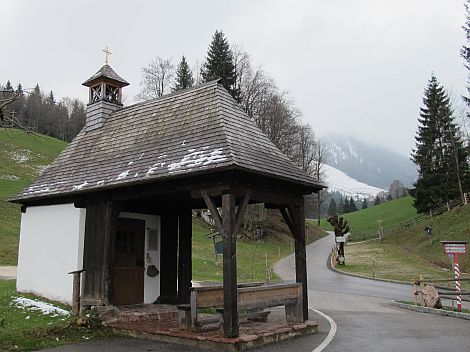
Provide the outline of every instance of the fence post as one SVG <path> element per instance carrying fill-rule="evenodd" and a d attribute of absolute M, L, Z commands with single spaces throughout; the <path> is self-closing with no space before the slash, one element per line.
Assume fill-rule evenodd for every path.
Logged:
<path fill-rule="evenodd" d="M 432 208 L 430 211 L 430 216 L 432 220 L 433 217 Z"/>
<path fill-rule="evenodd" d="M 77 317 L 80 313 L 81 299 L 80 295 L 81 291 L 81 273 L 85 270 L 77 270 L 75 271 L 70 272 L 67 274 L 73 274 L 73 291 L 72 296 L 73 294 L 72 301 L 72 315 Z"/>
<path fill-rule="evenodd" d="M 464 203 L 466 206 L 467 202 L 467 193 L 464 193 Z"/>
<path fill-rule="evenodd" d="M 417 293 L 416 282 L 416 278 L 417 277 L 413 276 L 413 292 L 414 300 L 414 304 L 417 305 Z"/>
<path fill-rule="evenodd" d="M 447 203 L 447 211 L 450 211 L 450 206 L 448 200 Z"/>

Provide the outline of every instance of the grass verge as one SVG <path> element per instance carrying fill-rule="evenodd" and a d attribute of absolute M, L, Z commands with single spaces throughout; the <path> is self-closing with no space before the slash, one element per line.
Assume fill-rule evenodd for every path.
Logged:
<path fill-rule="evenodd" d="M 17 295 L 15 291 L 16 282 L 12 280 L 0 281 L 0 351 L 30 351 L 98 338 L 110 337 L 115 335 L 112 331 L 99 325 L 84 327 L 79 327 L 72 318 L 52 314 L 46 315 L 41 312 L 17 307 L 12 301 Z M 32 297 L 28 295 L 21 295 L 21 297 Z"/>
<path fill-rule="evenodd" d="M 418 278 L 420 274 L 425 276 L 425 280 L 440 279 L 452 279 L 453 273 L 448 269 L 439 267 L 425 259 L 410 253 L 398 246 L 376 241 L 369 241 L 355 244 L 347 244 L 345 248 L 346 264 L 345 266 L 338 267 L 339 270 L 367 277 L 406 282 L 411 283 L 414 277 Z M 470 274 L 461 276 L 470 278 Z M 464 288 L 469 284 L 463 284 Z"/>

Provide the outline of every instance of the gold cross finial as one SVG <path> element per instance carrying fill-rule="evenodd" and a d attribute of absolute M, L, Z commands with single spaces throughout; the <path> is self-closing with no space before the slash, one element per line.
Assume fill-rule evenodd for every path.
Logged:
<path fill-rule="evenodd" d="M 113 54 L 109 51 L 108 47 L 107 45 L 106 49 L 103 50 L 103 51 L 105 54 L 105 63 L 107 66 L 108 62 L 108 59 L 109 55 Z"/>

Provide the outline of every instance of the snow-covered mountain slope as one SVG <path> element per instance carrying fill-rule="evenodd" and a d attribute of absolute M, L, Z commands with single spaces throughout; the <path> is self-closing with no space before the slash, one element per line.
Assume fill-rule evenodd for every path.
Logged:
<path fill-rule="evenodd" d="M 324 169 L 326 181 L 325 183 L 328 185 L 328 191 L 336 191 L 341 193 L 348 197 L 352 196 L 356 198 L 369 198 L 374 197 L 380 192 L 384 192 L 385 190 L 380 188 L 369 185 L 352 178 L 343 172 L 333 167 L 328 165 L 324 165 Z"/>
<path fill-rule="evenodd" d="M 380 146 L 376 146 L 365 143 L 354 138 L 335 135 L 322 138 L 329 150 L 328 164 L 342 171 L 354 179 L 368 184 L 373 186 L 387 189 L 394 180 L 400 180 L 406 187 L 411 187 L 416 179 L 417 173 L 416 167 L 407 156 L 398 154 Z"/>

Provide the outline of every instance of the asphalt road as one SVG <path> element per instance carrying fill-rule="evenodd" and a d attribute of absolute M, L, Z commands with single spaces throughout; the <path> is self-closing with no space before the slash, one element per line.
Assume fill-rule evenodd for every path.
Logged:
<path fill-rule="evenodd" d="M 333 241 L 332 236 L 328 236 L 308 246 L 307 253 L 309 296 L 311 319 L 319 321 L 319 334 L 294 339 L 254 350 L 258 352 L 318 352 L 322 350 L 326 352 L 383 351 L 452 351 L 470 352 L 470 321 L 408 311 L 394 307 L 390 304 L 390 300 L 411 300 L 411 286 L 387 283 L 341 275 L 327 269 L 326 263 Z M 195 348 L 133 339 L 111 339 L 61 347 L 44 350 L 50 352 L 71 352 L 100 351 L 124 352 L 133 351 L 184 352 L 188 351 L 195 352 L 204 351 Z M 279 262 L 275 270 L 284 280 L 294 279 L 294 259 L 292 255 Z M 333 319 L 338 330 L 328 345 L 323 344 L 324 350 L 320 348 L 330 332 L 330 322 L 313 310 L 320 311 Z"/>
<path fill-rule="evenodd" d="M 395 284 L 347 276 L 333 272 L 326 267 L 326 262 L 333 243 L 333 238 L 331 234 L 307 247 L 309 306 L 328 315 L 336 322 L 337 330 L 334 340 L 323 350 L 328 352 L 339 351 L 439 351 L 470 351 L 470 321 L 408 311 L 394 307 L 390 304 L 390 300 L 412 300 L 411 285 Z M 279 275 L 285 279 L 293 279 L 294 260 L 292 256 L 281 261 L 275 268 Z"/>

